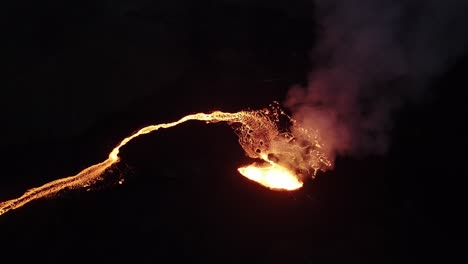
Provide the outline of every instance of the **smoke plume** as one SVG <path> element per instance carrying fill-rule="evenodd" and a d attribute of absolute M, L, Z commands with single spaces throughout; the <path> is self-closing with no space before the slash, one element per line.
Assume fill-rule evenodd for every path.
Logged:
<path fill-rule="evenodd" d="M 423 96 L 433 78 L 443 74 L 465 51 L 468 42 L 467 3 L 463 1 L 450 1 L 424 0 L 412 1 L 370 0 L 358 1 L 336 0 L 317 0 L 316 5 L 316 16 L 318 24 L 318 41 L 312 52 L 313 69 L 308 78 L 307 87 L 297 86 L 290 88 L 285 104 L 292 112 L 295 119 L 308 129 L 318 129 L 325 144 L 325 151 L 332 161 L 339 154 L 357 155 L 382 154 L 387 150 L 389 143 L 389 133 L 392 128 L 392 114 L 407 102 L 416 101 Z"/>

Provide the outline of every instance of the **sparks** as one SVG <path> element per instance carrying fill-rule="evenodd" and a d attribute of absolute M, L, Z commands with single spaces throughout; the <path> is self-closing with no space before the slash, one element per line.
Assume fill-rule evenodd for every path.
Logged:
<path fill-rule="evenodd" d="M 65 177 L 28 190 L 21 197 L 0 203 L 0 215 L 12 210 L 19 208 L 34 200 L 52 196 L 65 189 L 87 188 L 95 183 L 107 169 L 119 161 L 120 148 L 139 136 L 164 128 L 170 128 L 191 120 L 205 121 L 207 123 L 226 122 L 234 127 L 236 133 L 239 137 L 239 143 L 249 157 L 263 160 L 266 165 L 253 164 L 249 166 L 238 168 L 241 174 L 269 188 L 277 190 L 292 190 L 300 188 L 302 184 L 298 176 L 291 172 L 287 167 L 305 168 L 307 170 L 312 169 L 314 173 L 331 165 L 322 152 L 314 146 L 320 146 L 318 139 L 315 134 L 301 132 L 299 142 L 292 133 L 281 133 L 277 125 L 280 115 L 286 116 L 276 103 L 267 108 L 256 111 L 242 111 L 234 113 L 229 113 L 218 111 L 209 114 L 203 113 L 188 115 L 174 122 L 152 125 L 142 128 L 130 136 L 123 139 L 110 153 L 107 159 L 102 162 L 86 168 L 74 176 Z M 269 159 L 270 154 L 282 163 L 273 162 Z M 301 159 L 295 159 L 296 155 L 301 156 Z M 124 183 L 122 178 L 118 184 Z M 307 152 L 302 151 L 307 148 Z"/>

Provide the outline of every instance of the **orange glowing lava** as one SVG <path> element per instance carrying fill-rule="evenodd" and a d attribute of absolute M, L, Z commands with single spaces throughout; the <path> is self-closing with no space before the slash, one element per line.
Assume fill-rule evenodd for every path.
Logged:
<path fill-rule="evenodd" d="M 273 163 L 267 163 L 263 167 L 262 165 L 254 164 L 244 167 L 239 168 L 238 171 L 244 176 L 249 179 L 259 183 L 264 186 L 274 190 L 295 190 L 301 188 L 303 184 L 292 172 L 285 168 Z"/>
<path fill-rule="evenodd" d="M 280 132 L 278 125 L 280 116 L 285 116 L 291 120 L 277 105 L 270 105 L 270 108 L 254 111 L 242 111 L 234 113 L 228 113 L 217 111 L 209 114 L 199 113 L 185 116 L 174 122 L 152 125 L 145 127 L 128 137 L 123 139 L 110 153 L 107 159 L 101 162 L 84 169 L 76 175 L 62 178 L 28 190 L 20 197 L 6 201 L 0 203 L 0 215 L 12 210 L 19 208 L 33 200 L 52 196 L 65 189 L 87 188 L 99 180 L 105 171 L 120 160 L 118 155 L 121 148 L 135 138 L 141 135 L 164 128 L 169 128 L 190 120 L 204 121 L 207 123 L 226 122 L 234 128 L 236 133 L 239 137 L 239 142 L 248 157 L 265 160 L 266 165 L 253 164 L 249 166 L 239 168 L 239 172 L 246 177 L 274 190 L 294 190 L 300 188 L 302 184 L 298 177 L 284 166 L 278 164 L 268 159 L 269 155 L 285 164 L 290 168 L 296 168 L 300 171 L 311 171 L 314 175 L 317 170 L 324 170 L 331 165 L 323 153 L 317 134 L 298 127 L 292 132 Z M 124 180 L 120 180 L 118 184 L 122 184 Z"/>
<path fill-rule="evenodd" d="M 237 169 L 243 176 L 264 186 L 274 190 L 287 190 L 289 191 L 298 189 L 302 187 L 303 183 L 299 179 L 297 175 L 283 166 L 279 165 L 268 159 L 268 156 L 265 154 L 259 154 L 260 158 L 266 162 L 263 164 L 254 163 L 250 165 L 243 167 Z"/>

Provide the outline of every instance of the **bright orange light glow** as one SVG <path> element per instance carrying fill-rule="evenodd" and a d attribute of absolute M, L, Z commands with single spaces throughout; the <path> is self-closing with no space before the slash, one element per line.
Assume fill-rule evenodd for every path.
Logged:
<path fill-rule="evenodd" d="M 264 186 L 276 190 L 295 190 L 301 188 L 303 184 L 292 172 L 285 168 L 273 163 L 266 163 L 266 165 L 260 165 L 254 164 L 244 167 L 239 168 L 238 171 L 244 176 L 249 179 L 259 183 Z"/>
<path fill-rule="evenodd" d="M 243 111 L 232 113 L 217 111 L 208 114 L 202 113 L 187 115 L 175 122 L 165 123 L 144 127 L 133 134 L 123 139 L 109 154 L 108 158 L 102 162 L 88 167 L 75 175 L 55 180 L 38 187 L 27 190 L 22 196 L 0 203 L 0 215 L 12 210 L 19 208 L 33 200 L 50 197 L 65 189 L 88 188 L 101 178 L 105 171 L 120 160 L 119 155 L 120 149 L 134 138 L 160 129 L 173 127 L 190 120 L 204 121 L 207 123 L 226 122 L 233 127 L 239 138 L 239 143 L 248 157 L 264 160 L 266 165 L 255 164 L 245 167 L 239 168 L 239 172 L 246 177 L 269 188 L 277 190 L 294 190 L 300 188 L 302 184 L 297 175 L 286 168 L 294 168 L 298 171 L 305 171 L 315 174 L 317 170 L 326 170 L 331 165 L 321 149 L 318 134 L 304 129 L 299 126 L 276 105 L 272 104 L 269 108 L 253 111 Z M 278 126 L 281 117 L 286 117 L 293 125 L 294 130 L 281 132 Z M 286 167 L 280 165 L 268 159 L 270 155 L 281 164 L 286 164 Z M 123 184 L 125 180 L 121 179 L 118 183 Z"/>
<path fill-rule="evenodd" d="M 195 120 L 204 121 L 208 123 L 213 123 L 222 121 L 229 122 L 242 122 L 243 118 L 252 114 L 248 112 L 227 113 L 216 111 L 210 114 L 200 113 L 185 116 L 174 122 L 152 125 L 142 128 L 130 136 L 123 139 L 110 153 L 107 159 L 100 163 L 91 166 L 83 170 L 76 175 L 63 178 L 50 182 L 38 187 L 27 190 L 23 195 L 15 199 L 2 202 L 0 202 L 0 215 L 1 215 L 11 210 L 17 209 L 34 200 L 42 198 L 50 197 L 65 189 L 72 189 L 89 186 L 96 182 L 107 169 L 120 160 L 118 155 L 121 148 L 133 139 L 141 135 L 164 128 L 169 128 L 191 120 Z"/>

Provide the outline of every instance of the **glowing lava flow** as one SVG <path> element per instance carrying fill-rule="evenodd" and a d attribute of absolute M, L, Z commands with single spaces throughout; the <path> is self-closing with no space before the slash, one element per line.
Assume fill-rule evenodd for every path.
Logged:
<path fill-rule="evenodd" d="M 259 165 L 255 163 L 248 166 L 239 168 L 238 171 L 244 176 L 249 179 L 259 183 L 271 189 L 276 190 L 295 190 L 301 188 L 303 184 L 296 175 L 286 168 L 283 167 L 270 161 L 264 156 L 262 158 L 268 162 L 264 165 Z"/>
<path fill-rule="evenodd" d="M 33 188 L 25 192 L 21 197 L 0 203 L 0 215 L 23 206 L 27 203 L 34 200 L 51 196 L 66 188 L 71 189 L 88 186 L 95 182 L 105 170 L 115 163 L 119 161 L 118 155 L 121 147 L 123 146 L 136 137 L 163 128 L 169 128 L 190 120 L 197 120 L 210 122 L 231 121 L 241 118 L 244 112 L 232 113 L 225 113 L 217 111 L 211 114 L 197 113 L 199 114 L 188 115 L 175 122 L 161 124 L 148 126 L 141 129 L 134 134 L 121 141 L 111 152 L 106 160 L 100 163 L 91 166 L 83 170 L 76 175 L 56 180 L 36 188 Z"/>
<path fill-rule="evenodd" d="M 264 166 L 260 166 L 253 164 L 248 166 L 239 168 L 238 171 L 244 176 L 249 179 L 259 183 L 271 189 L 276 190 L 295 190 L 300 188 L 303 184 L 297 177 L 288 170 L 278 165 L 274 164 L 268 164 Z"/>
<path fill-rule="evenodd" d="M 190 120 L 204 121 L 207 123 L 226 122 L 234 127 L 236 133 L 239 137 L 239 143 L 249 157 L 263 160 L 266 165 L 253 164 L 246 167 L 239 168 L 239 172 L 246 177 L 272 189 L 281 190 L 293 190 L 301 187 L 302 183 L 296 174 L 285 167 L 295 168 L 299 171 L 313 171 L 314 175 L 317 170 L 324 170 L 331 165 L 322 152 L 316 135 L 299 127 L 296 134 L 287 132 L 280 133 L 278 126 L 280 116 L 284 115 L 290 118 L 276 105 L 270 105 L 270 108 L 256 111 L 242 111 L 235 113 L 228 113 L 217 111 L 209 114 L 199 113 L 186 116 L 174 122 L 147 126 L 121 141 L 110 153 L 105 161 L 91 166 L 72 176 L 56 180 L 38 187 L 27 190 L 21 197 L 0 203 L 0 215 L 12 210 L 19 208 L 31 201 L 38 199 L 52 196 L 65 189 L 72 189 L 89 186 L 96 182 L 107 169 L 119 161 L 119 149 L 138 136 L 163 128 L 170 128 Z M 273 162 L 269 158 L 269 154 L 276 158 L 280 163 Z"/>

